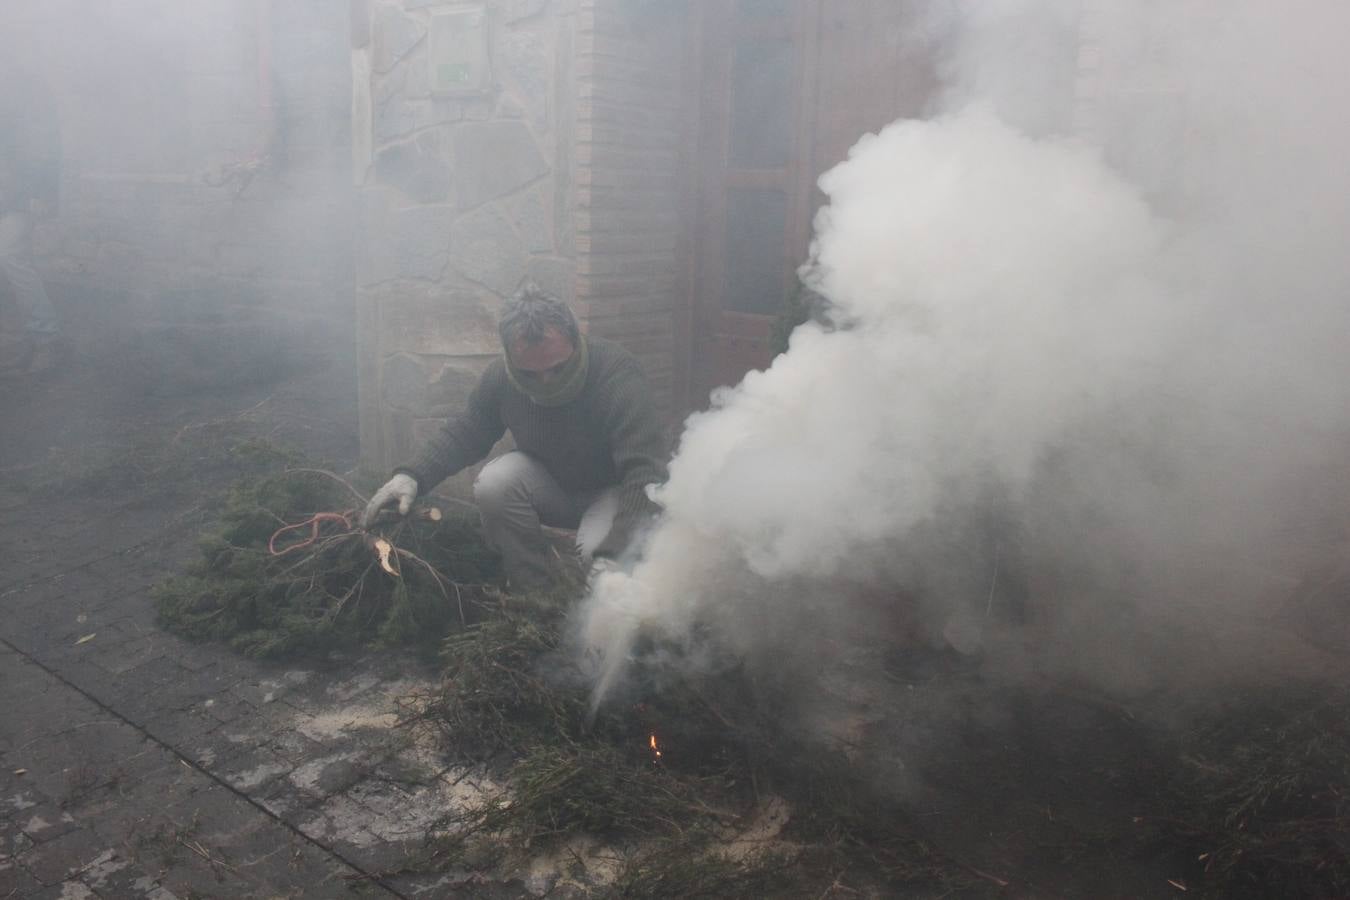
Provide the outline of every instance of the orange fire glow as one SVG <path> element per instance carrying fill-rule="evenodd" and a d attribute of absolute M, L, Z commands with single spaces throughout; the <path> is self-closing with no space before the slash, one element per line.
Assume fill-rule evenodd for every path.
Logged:
<path fill-rule="evenodd" d="M 659 762 L 662 756 L 662 752 L 659 748 L 656 735 L 652 733 L 649 738 L 649 745 L 654 756 L 654 760 Z"/>

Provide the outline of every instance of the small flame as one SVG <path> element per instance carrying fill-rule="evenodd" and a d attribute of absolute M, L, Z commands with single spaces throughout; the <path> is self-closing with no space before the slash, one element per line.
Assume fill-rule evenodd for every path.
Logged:
<path fill-rule="evenodd" d="M 649 738 L 649 745 L 654 757 L 654 762 L 659 763 L 662 757 L 662 752 L 659 748 L 656 735 L 652 733 Z"/>

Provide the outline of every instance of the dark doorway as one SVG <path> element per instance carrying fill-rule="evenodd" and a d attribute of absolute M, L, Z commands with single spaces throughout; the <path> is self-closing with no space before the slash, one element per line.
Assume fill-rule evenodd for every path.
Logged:
<path fill-rule="evenodd" d="M 699 88 L 695 96 L 697 133 L 690 178 L 698 196 L 690 217 L 690 328 L 684 409 L 704 407 L 711 388 L 736 382 L 749 370 L 766 366 L 771 360 L 770 336 L 786 301 L 797 289 L 796 268 L 806 259 L 813 217 L 821 199 L 815 185 L 819 175 L 841 160 L 859 137 L 901 117 L 921 115 L 935 87 L 933 66 L 913 33 L 915 4 L 893 0 L 852 0 L 843 4 L 820 0 L 710 0 L 695 7 L 697 48 L 690 58 Z"/>

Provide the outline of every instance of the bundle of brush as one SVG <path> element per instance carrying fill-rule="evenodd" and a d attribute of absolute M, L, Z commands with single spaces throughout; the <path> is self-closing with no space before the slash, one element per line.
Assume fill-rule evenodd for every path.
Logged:
<path fill-rule="evenodd" d="M 1164 813 L 1154 822 L 1169 845 L 1186 847 L 1194 853 L 1204 890 L 1218 897 L 1350 897 L 1350 691 L 1309 684 L 1249 692 L 1216 714 L 1206 716 L 1180 740 L 1180 759 L 1169 781 Z"/>
<path fill-rule="evenodd" d="M 432 645 L 449 631 L 468 623 L 477 590 L 500 574 L 497 559 L 484 542 L 474 514 L 424 505 L 406 518 L 391 517 L 367 532 L 357 523 L 366 499 L 352 485 L 333 473 L 315 469 L 294 469 L 237 484 L 227 497 L 220 530 L 201 540 L 202 555 L 183 576 L 166 580 L 153 590 L 161 625 L 192 639 L 224 640 L 247 656 L 270 657 L 347 648 L 372 641 Z"/>
<path fill-rule="evenodd" d="M 597 850 L 590 863 L 578 856 L 571 874 L 595 896 L 826 896 L 842 871 L 883 895 L 897 885 L 923 884 L 970 892 L 993 879 L 969 872 L 926 843 L 895 799 L 881 796 L 841 749 L 798 732 L 790 715 L 792 678 L 780 686 L 753 679 L 732 656 L 717 651 L 714 634 L 702 635 L 697 668 L 661 665 L 693 649 L 644 638 L 635 649 L 627 683 L 592 715 L 585 662 L 570 650 L 567 615 L 577 591 L 560 584 L 556 590 L 513 595 L 470 628 L 452 634 L 443 642 L 443 680 L 421 708 L 426 723 L 441 727 L 448 749 L 497 786 L 470 802 L 455 805 L 429 831 L 424 857 L 406 862 L 409 871 L 494 869 L 505 874 L 584 846 Z"/>
<path fill-rule="evenodd" d="M 606 705 L 595 717 L 588 716 L 589 684 L 565 643 L 566 613 L 576 595 L 576 589 L 560 583 L 555 590 L 513 595 L 480 622 L 447 638 L 443 644 L 444 676 L 424 711 L 427 721 L 442 728 L 447 744 L 459 755 L 484 760 L 483 770 L 510 788 L 455 809 L 433 827 L 425 858 L 412 864 L 414 869 L 520 867 L 536 853 L 552 853 L 574 841 L 603 841 L 620 858 L 620 881 L 669 883 L 699 872 L 704 896 L 747 896 L 731 886 L 763 886 L 747 895 L 764 895 L 770 882 L 783 877 L 783 858 L 756 853 L 734 861 L 709 856 L 718 840 L 733 834 L 752 803 L 748 778 L 740 782 L 746 759 L 733 734 L 690 692 L 672 684 L 669 696 Z M 719 749 L 733 749 L 734 759 L 682 741 L 685 734 L 716 732 Z M 677 754 L 672 766 L 665 761 L 668 746 Z M 641 891 L 614 896 L 646 896 Z"/>

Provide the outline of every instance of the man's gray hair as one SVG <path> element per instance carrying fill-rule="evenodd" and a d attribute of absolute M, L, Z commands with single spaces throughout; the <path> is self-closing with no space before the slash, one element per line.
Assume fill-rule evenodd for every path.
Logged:
<path fill-rule="evenodd" d="M 573 312 L 565 302 L 545 292 L 533 283 L 526 285 L 504 302 L 499 320 L 499 333 L 503 346 L 509 348 L 513 342 L 523 339 L 528 345 L 543 340 L 547 331 L 552 328 L 558 330 L 568 337 L 575 346 L 579 340 L 579 327 Z"/>

